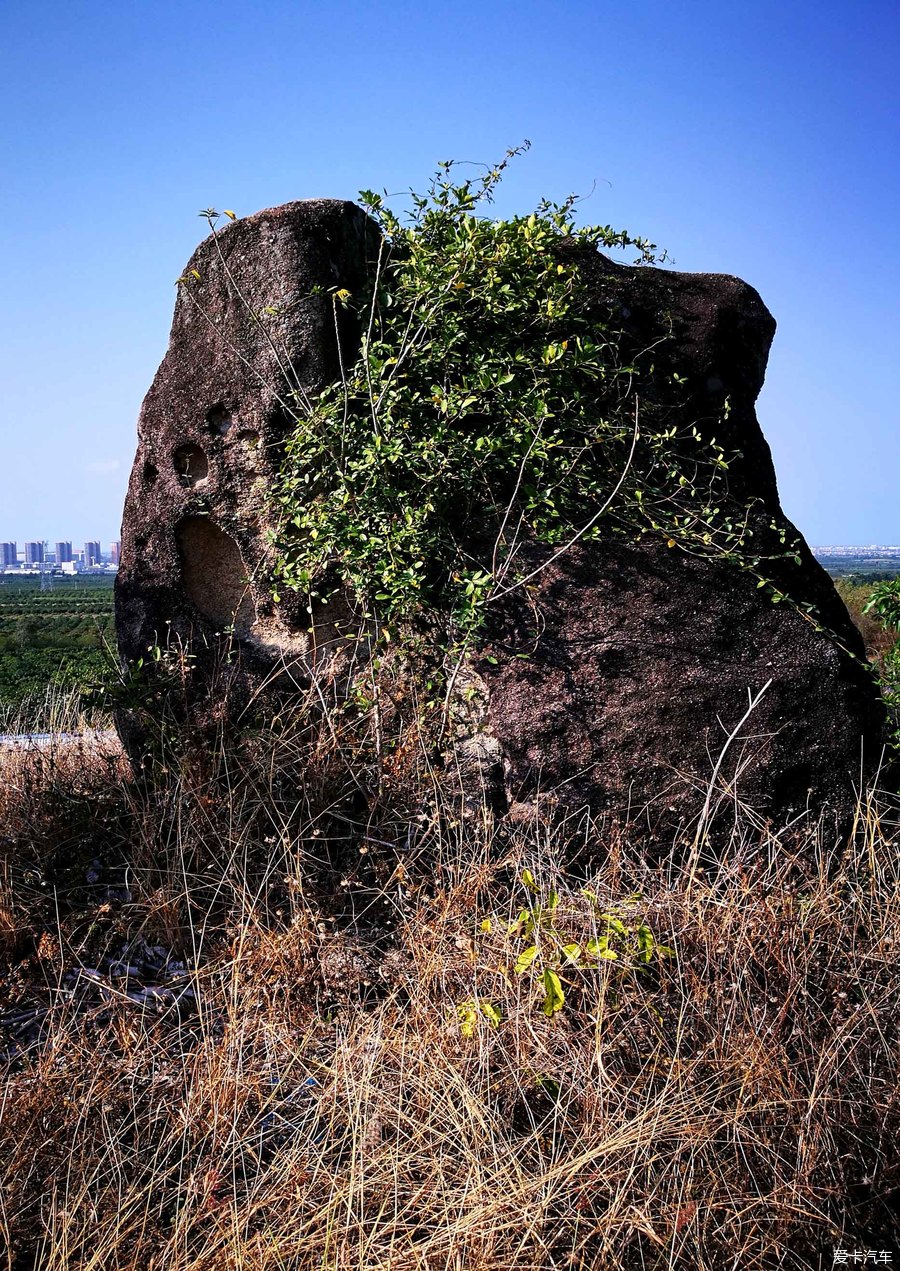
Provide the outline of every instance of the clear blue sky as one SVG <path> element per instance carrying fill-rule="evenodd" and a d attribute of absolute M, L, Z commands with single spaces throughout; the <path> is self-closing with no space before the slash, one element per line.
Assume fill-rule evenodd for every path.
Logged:
<path fill-rule="evenodd" d="M 812 543 L 900 542 L 900 9 L 895 0 L 618 0 L 416 3 L 160 0 L 6 0 L 0 19 L 0 164 L 3 170 L 0 326 L 0 538 L 117 537 L 139 405 L 166 346 L 176 277 L 205 228 L 195 213 L 210 204 L 246 213 L 302 196 L 355 196 L 359 188 L 421 189 L 440 158 L 493 160 L 527 136 L 534 147 L 510 172 L 497 212 L 528 211 L 539 198 L 596 189 L 582 216 L 647 235 L 668 248 L 678 269 L 737 273 L 758 288 L 779 324 L 758 414 L 773 450 L 785 509 Z"/>

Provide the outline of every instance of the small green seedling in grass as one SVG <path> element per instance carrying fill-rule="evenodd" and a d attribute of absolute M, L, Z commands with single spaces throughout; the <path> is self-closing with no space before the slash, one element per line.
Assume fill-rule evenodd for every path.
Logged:
<path fill-rule="evenodd" d="M 507 934 L 523 942 L 511 969 L 518 976 L 530 974 L 537 978 L 543 991 L 542 1010 L 550 1018 L 565 1006 L 564 972 L 596 971 L 601 962 L 619 961 L 623 969 L 646 973 L 655 959 L 676 956 L 673 948 L 658 943 L 649 925 L 643 919 L 636 923 L 624 921 L 617 913 L 604 912 L 597 897 L 588 890 L 581 892 L 591 903 L 599 933 L 585 942 L 574 941 L 559 926 L 560 897 L 557 891 L 551 890 L 542 897 L 531 870 L 522 871 L 521 881 L 529 896 L 528 904 L 507 927 Z M 636 902 L 640 897 L 630 897 L 626 904 Z"/>
<path fill-rule="evenodd" d="M 502 1015 L 498 1007 L 491 1002 L 484 1000 L 468 1000 L 457 1005 L 457 1012 L 461 1035 L 468 1038 L 474 1035 L 480 1019 L 483 1018 L 496 1029 L 502 1021 Z"/>

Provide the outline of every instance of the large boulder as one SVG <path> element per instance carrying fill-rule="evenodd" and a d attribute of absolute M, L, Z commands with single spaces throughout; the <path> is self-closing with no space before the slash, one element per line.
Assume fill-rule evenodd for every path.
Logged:
<path fill-rule="evenodd" d="M 500 808 L 532 809 L 542 796 L 562 806 L 643 817 L 650 825 L 684 821 L 721 799 L 782 820 L 812 807 L 847 808 L 854 778 L 879 756 L 883 724 L 880 698 L 865 664 L 863 645 L 829 579 L 780 508 L 771 456 L 754 412 L 775 324 L 756 292 L 735 278 L 620 266 L 573 245 L 598 324 L 621 331 L 624 357 L 642 365 L 642 409 L 714 437 L 730 459 L 727 500 L 753 534 L 753 552 L 764 562 L 754 574 L 733 557 L 683 551 L 659 535 L 613 534 L 557 554 L 537 544 L 526 545 L 522 562 L 535 577 L 494 606 L 483 640 L 461 675 L 469 704 L 450 731 L 458 767 L 485 780 Z M 308 201 L 264 211 L 219 231 L 194 253 L 176 308 L 170 346 L 141 410 L 138 449 L 125 508 L 116 606 L 120 649 L 129 660 L 172 642 L 223 670 L 238 713 L 267 686 L 300 683 L 332 656 L 356 623 L 349 600 L 310 615 L 300 597 L 273 598 L 266 494 L 280 461 L 283 441 L 304 398 L 339 376 L 341 359 L 352 358 L 358 334 L 331 301 L 335 287 L 358 293 L 370 276 L 378 245 L 375 227 L 358 207 L 341 201 Z M 754 696 L 766 690 L 734 739 L 727 741 Z"/>

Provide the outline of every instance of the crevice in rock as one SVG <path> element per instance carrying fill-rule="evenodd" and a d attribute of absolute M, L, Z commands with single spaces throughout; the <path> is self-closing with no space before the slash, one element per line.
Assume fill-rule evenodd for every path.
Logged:
<path fill-rule="evenodd" d="M 173 456 L 173 463 L 180 482 L 184 485 L 189 487 L 198 485 L 207 480 L 209 475 L 209 463 L 205 451 L 198 445 L 194 443 L 186 443 L 175 449 Z"/>
<path fill-rule="evenodd" d="M 246 635 L 256 620 L 255 606 L 251 595 L 246 568 L 236 541 L 206 517 L 185 517 L 175 526 L 175 535 L 182 566 L 183 583 L 189 599 L 200 613 L 219 628 L 233 627 L 236 632 Z"/>
<path fill-rule="evenodd" d="M 213 433 L 219 436 L 225 436 L 232 426 L 233 421 L 232 414 L 223 404 L 217 403 L 207 413 L 207 423 Z"/>

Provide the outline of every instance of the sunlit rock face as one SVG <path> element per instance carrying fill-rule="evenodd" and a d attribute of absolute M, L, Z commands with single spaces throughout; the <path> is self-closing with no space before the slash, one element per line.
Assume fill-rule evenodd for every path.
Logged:
<path fill-rule="evenodd" d="M 308 200 L 266 210 L 228 225 L 202 243 L 187 265 L 177 301 L 168 350 L 142 406 L 138 424 L 138 444 L 124 512 L 121 563 L 115 594 L 120 653 L 131 662 L 154 648 L 191 648 L 198 677 L 216 668 L 222 682 L 221 650 L 230 647 L 225 679 L 236 704 L 248 700 L 277 664 L 301 677 L 334 646 L 340 619 L 333 605 L 311 631 L 305 600 L 289 592 L 277 606 L 272 595 L 266 494 L 279 464 L 282 443 L 303 400 L 339 376 L 338 333 L 352 356 L 359 335 L 331 299 L 336 287 L 357 292 L 367 277 L 378 246 L 372 223 L 358 206 L 339 200 Z"/>
<path fill-rule="evenodd" d="M 465 781 L 486 784 L 493 808 L 527 817 L 543 799 L 564 810 L 585 808 L 638 820 L 652 833 L 688 828 L 705 805 L 781 820 L 820 807 L 846 812 L 861 770 L 879 759 L 883 721 L 880 699 L 864 664 L 863 645 L 829 579 L 780 508 L 771 454 L 754 413 L 775 324 L 756 291 L 733 277 L 618 266 L 592 250 L 575 253 L 598 325 L 621 332 L 623 356 L 641 365 L 639 400 L 677 425 L 717 439 L 732 460 L 723 496 L 753 532 L 756 553 L 779 557 L 764 568 L 792 602 L 774 605 L 756 576 L 724 559 L 682 552 L 659 537 L 621 534 L 578 544 L 557 559 L 537 544 L 525 544 L 521 564 L 537 572 L 527 591 L 517 590 L 492 609 L 488 627 L 458 681 L 478 708 L 457 711 L 451 729 L 453 762 Z M 297 402 L 340 376 L 333 289 L 361 292 L 379 252 L 376 229 L 360 208 L 342 201 L 294 202 L 238 221 L 203 243 L 187 266 L 175 313 L 170 345 L 140 412 L 138 446 L 124 514 L 116 609 L 120 650 L 131 661 L 158 645 L 192 650 L 194 674 L 220 686 L 194 713 L 239 718 L 249 702 L 277 701 L 278 687 L 307 683 L 342 653 L 360 621 L 347 600 L 310 613 L 301 595 L 272 596 L 267 497 Z M 354 357 L 359 332 L 348 322 L 339 329 L 345 363 Z M 730 734 L 763 686 L 764 696 L 721 756 Z"/>

